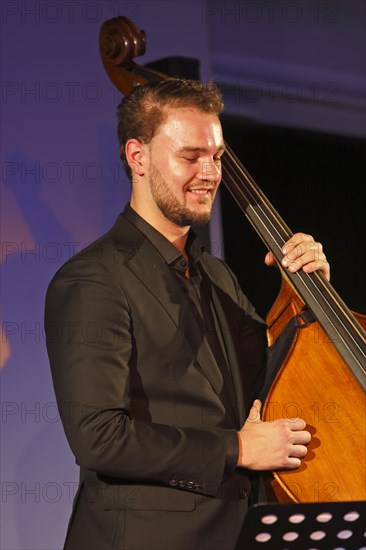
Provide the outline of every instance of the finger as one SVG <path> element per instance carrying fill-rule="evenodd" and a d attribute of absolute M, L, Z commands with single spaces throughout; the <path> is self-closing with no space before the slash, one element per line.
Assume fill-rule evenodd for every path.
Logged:
<path fill-rule="evenodd" d="M 286 462 L 285 467 L 288 469 L 296 469 L 300 467 L 301 463 L 301 462 L 300 458 L 294 457 L 289 457 Z"/>
<path fill-rule="evenodd" d="M 264 260 L 265 264 L 269 266 L 277 264 L 274 256 L 272 252 L 268 252 L 266 255 Z"/>
<path fill-rule="evenodd" d="M 310 235 L 302 233 L 296 233 L 283 245 L 282 250 L 283 254 L 287 254 L 302 243 L 315 243 L 315 242 L 314 238 Z"/>
<path fill-rule="evenodd" d="M 325 258 L 325 253 L 324 255 L 322 244 L 314 241 L 302 241 L 297 244 L 293 246 L 286 249 L 287 251 L 283 259 L 289 264 L 306 255 L 308 261 L 323 261 Z"/>
<path fill-rule="evenodd" d="M 306 445 L 311 441 L 311 434 L 307 431 L 303 430 L 305 431 L 297 431 L 293 433 L 293 444 Z"/>
<path fill-rule="evenodd" d="M 301 418 L 286 418 L 285 421 L 291 431 L 304 431 L 306 426 L 306 421 Z"/>
<path fill-rule="evenodd" d="M 283 259 L 282 264 L 285 268 L 286 266 L 290 272 L 294 273 L 298 271 L 302 268 L 305 273 L 311 273 L 317 271 L 321 271 L 325 277 L 329 280 L 330 274 L 330 268 L 329 264 L 326 260 L 325 255 L 322 255 L 324 259 L 315 260 L 312 251 L 309 252 L 300 257 L 295 260 L 291 260 L 287 257 Z"/>
<path fill-rule="evenodd" d="M 305 457 L 308 451 L 307 447 L 304 445 L 294 445 L 292 448 L 290 453 L 290 457 L 303 458 Z"/>
<path fill-rule="evenodd" d="M 294 247 L 288 250 L 288 252 L 282 260 L 282 265 L 287 268 L 292 272 L 296 272 L 302 268 L 307 273 L 318 271 L 321 271 L 328 280 L 330 279 L 330 266 L 324 253 L 321 243 L 310 241 L 302 241 Z"/>
<path fill-rule="evenodd" d="M 324 260 L 322 261 L 311 262 L 307 264 L 303 265 L 303 271 L 307 273 L 311 273 L 317 271 L 321 271 L 326 279 L 330 281 L 330 265 L 327 261 L 325 255 L 324 256 Z"/>
<path fill-rule="evenodd" d="M 256 399 L 253 404 L 251 408 L 248 416 L 248 420 L 254 422 L 262 421 L 261 420 L 260 416 L 262 403 L 259 399 Z"/>
<path fill-rule="evenodd" d="M 289 268 L 290 271 L 296 271 L 300 268 L 308 264 L 315 265 L 324 265 L 326 262 L 326 258 L 324 253 L 319 254 L 317 250 L 311 249 L 307 250 L 303 250 L 301 254 L 296 254 L 293 252 L 285 256 L 282 260 L 282 265 Z M 298 246 L 295 250 L 298 251 Z"/>

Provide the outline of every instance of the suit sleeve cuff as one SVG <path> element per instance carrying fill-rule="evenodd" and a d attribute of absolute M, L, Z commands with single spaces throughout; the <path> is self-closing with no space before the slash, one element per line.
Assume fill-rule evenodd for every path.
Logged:
<path fill-rule="evenodd" d="M 229 473 L 234 471 L 236 469 L 239 455 L 239 445 L 237 433 L 235 430 L 225 430 L 226 446 L 226 456 L 225 469 L 225 473 Z"/>

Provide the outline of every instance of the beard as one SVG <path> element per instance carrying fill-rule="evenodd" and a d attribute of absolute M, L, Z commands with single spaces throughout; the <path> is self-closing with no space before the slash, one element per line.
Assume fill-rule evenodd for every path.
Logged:
<path fill-rule="evenodd" d="M 168 220 L 181 227 L 194 225 L 198 226 L 206 224 L 210 220 L 212 212 L 213 200 L 212 196 L 198 198 L 198 204 L 207 204 L 209 200 L 211 204 L 208 211 L 200 213 L 194 211 L 187 206 L 185 198 L 180 201 L 174 194 L 169 185 L 155 165 L 151 165 L 151 173 L 149 181 L 151 193 L 156 205 L 162 213 Z"/>

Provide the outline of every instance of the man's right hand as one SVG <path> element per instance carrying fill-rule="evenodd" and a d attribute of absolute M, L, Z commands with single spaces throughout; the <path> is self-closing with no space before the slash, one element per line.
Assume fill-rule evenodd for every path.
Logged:
<path fill-rule="evenodd" d="M 306 444 L 310 443 L 311 437 L 309 432 L 305 430 L 306 424 L 302 418 L 280 419 L 269 422 L 263 422 L 260 417 L 261 407 L 262 405 L 260 400 L 255 400 L 248 417 L 242 428 L 238 433 L 239 443 L 239 456 L 237 466 L 255 470 L 297 469 L 301 464 L 301 460 L 307 453 L 307 449 Z"/>

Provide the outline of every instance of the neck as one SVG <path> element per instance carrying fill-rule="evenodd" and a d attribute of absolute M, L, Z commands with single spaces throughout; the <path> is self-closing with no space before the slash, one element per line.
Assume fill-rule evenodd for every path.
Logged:
<path fill-rule="evenodd" d="M 152 211 L 151 209 L 138 206 L 131 196 L 130 206 L 146 221 L 158 231 L 166 238 L 186 257 L 185 249 L 190 227 L 186 226 L 182 227 L 177 225 L 164 217 L 160 211 Z"/>

